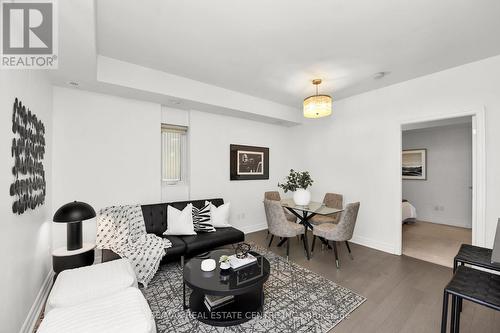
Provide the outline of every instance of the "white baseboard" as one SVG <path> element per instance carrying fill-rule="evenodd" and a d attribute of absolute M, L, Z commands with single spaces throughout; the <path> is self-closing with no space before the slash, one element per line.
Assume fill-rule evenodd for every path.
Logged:
<path fill-rule="evenodd" d="M 39 317 L 44 306 L 46 300 L 51 289 L 54 273 L 51 269 L 44 281 L 40 290 L 20 330 L 20 333 L 32 333 L 34 330 L 37 321 Z"/>
<path fill-rule="evenodd" d="M 354 235 L 350 242 L 358 244 L 364 246 L 368 247 L 385 252 L 393 254 L 396 254 L 395 247 L 391 244 L 374 240 L 370 238 L 359 236 Z"/>
<path fill-rule="evenodd" d="M 261 224 L 238 227 L 237 228 L 244 232 L 246 234 L 259 231 L 264 230 L 268 228 L 267 223 L 261 223 Z"/>

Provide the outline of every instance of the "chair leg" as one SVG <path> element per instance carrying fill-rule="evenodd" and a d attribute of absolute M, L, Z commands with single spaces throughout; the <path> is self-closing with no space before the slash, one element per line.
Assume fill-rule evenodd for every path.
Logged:
<path fill-rule="evenodd" d="M 311 249 L 311 253 L 312 253 L 314 252 L 316 237 L 317 236 L 313 235 L 312 245 Z"/>
<path fill-rule="evenodd" d="M 290 238 L 287 238 L 286 243 L 287 243 L 286 254 L 287 262 L 289 258 L 290 244 Z"/>
<path fill-rule="evenodd" d="M 271 238 L 269 243 L 268 248 L 271 246 L 274 236 L 275 235 L 271 235 Z"/>
<path fill-rule="evenodd" d="M 339 261 L 338 254 L 337 245 L 336 241 L 333 241 L 333 247 L 335 255 L 336 268 L 339 269 L 340 265 L 339 266 Z"/>
<path fill-rule="evenodd" d="M 448 298 L 449 300 L 448 294 L 445 290 L 444 292 L 443 297 L 442 320 L 441 323 L 441 333 L 446 333 L 447 322 L 448 306 Z"/>
<path fill-rule="evenodd" d="M 348 242 L 349 241 L 345 241 L 346 246 L 348 250 L 349 255 L 351 259 L 352 261 L 353 259 L 352 253 Z"/>
<path fill-rule="evenodd" d="M 268 229 L 266 236 L 266 240 L 268 238 L 270 234 Z"/>

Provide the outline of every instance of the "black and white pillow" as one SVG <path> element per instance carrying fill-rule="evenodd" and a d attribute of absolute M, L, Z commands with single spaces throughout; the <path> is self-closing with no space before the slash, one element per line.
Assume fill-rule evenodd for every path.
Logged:
<path fill-rule="evenodd" d="M 193 206 L 192 211 L 193 223 L 195 232 L 200 233 L 215 232 L 216 230 L 211 223 L 210 204 L 206 204 L 204 207 L 200 208 Z"/>

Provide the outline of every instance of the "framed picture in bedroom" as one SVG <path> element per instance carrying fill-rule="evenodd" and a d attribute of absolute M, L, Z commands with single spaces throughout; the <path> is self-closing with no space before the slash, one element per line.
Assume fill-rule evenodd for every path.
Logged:
<path fill-rule="evenodd" d="M 402 150 L 402 178 L 408 180 L 427 180 L 426 149 L 413 149 L 411 150 Z"/>
<path fill-rule="evenodd" d="M 230 180 L 256 180 L 269 179 L 269 148 L 265 147 L 248 146 L 231 144 L 230 147 Z"/>

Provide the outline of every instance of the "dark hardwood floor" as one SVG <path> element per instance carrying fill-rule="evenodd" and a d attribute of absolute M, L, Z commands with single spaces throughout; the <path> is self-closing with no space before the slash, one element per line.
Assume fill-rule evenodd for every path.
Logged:
<path fill-rule="evenodd" d="M 440 332 L 443 287 L 451 279 L 452 269 L 409 257 L 392 255 L 355 244 L 351 244 L 354 260 L 350 259 L 345 245 L 339 246 L 340 270 L 335 268 L 334 254 L 332 250 L 322 250 L 318 242 L 310 262 L 306 260 L 302 244 L 297 240 L 292 240 L 289 259 L 325 277 L 366 297 L 368 300 L 330 332 Z M 500 333 L 500 313 L 465 301 L 461 319 L 461 332 L 486 333 Z M 247 241 L 253 241 L 262 246 L 267 246 L 266 230 L 246 235 Z M 285 256 L 286 247 L 278 248 L 276 238 L 270 249 L 276 253 Z"/>

